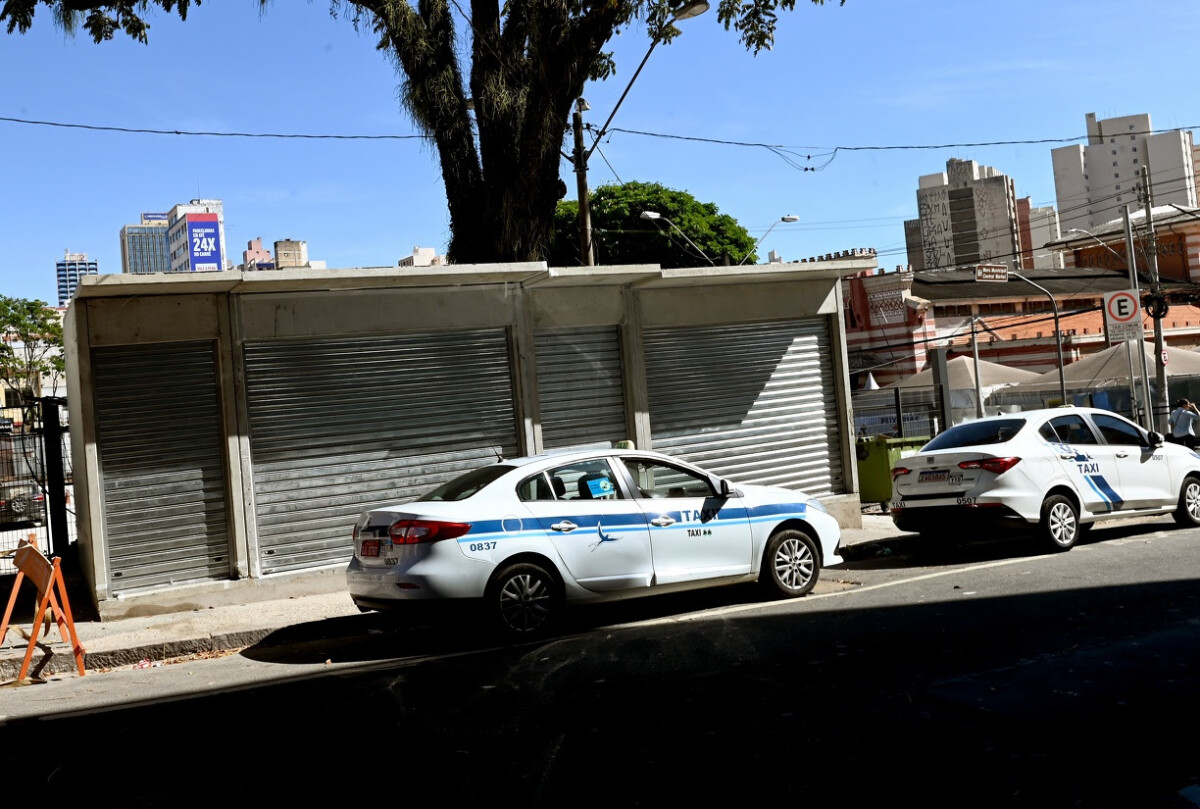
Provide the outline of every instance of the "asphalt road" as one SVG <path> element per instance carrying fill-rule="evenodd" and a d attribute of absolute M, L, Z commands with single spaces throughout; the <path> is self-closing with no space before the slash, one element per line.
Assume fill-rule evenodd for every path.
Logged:
<path fill-rule="evenodd" d="M 1191 807 L 1200 802 L 1200 746 L 1194 733 L 1200 713 L 1200 533 L 1154 524 L 1099 529 L 1069 554 L 1043 555 L 1015 543 L 870 549 L 852 563 L 826 571 L 846 588 L 792 602 L 762 602 L 752 588 L 665 597 L 581 612 L 569 635 L 518 649 L 494 647 L 462 621 L 401 628 L 370 615 L 289 628 L 238 654 L 149 670 L 114 672 L 67 683 L 76 713 L 13 711 L 14 702 L 52 692 L 34 685 L 1 695 L 0 766 L 48 795 L 98 806 L 176 806 L 286 799 L 306 805 L 382 800 L 426 805 L 631 806 L 742 804 L 958 807 Z"/>

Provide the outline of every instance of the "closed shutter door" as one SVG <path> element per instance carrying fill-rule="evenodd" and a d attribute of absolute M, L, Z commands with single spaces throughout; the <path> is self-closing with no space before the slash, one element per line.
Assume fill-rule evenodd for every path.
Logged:
<path fill-rule="evenodd" d="M 410 500 L 457 474 L 518 452 L 512 380 L 506 332 L 497 329 L 466 332 L 418 334 L 371 338 L 336 338 L 245 344 L 245 359 L 257 534 L 263 574 L 349 562 L 353 524 L 362 509 Z"/>
<path fill-rule="evenodd" d="M 541 419 L 542 445 L 546 449 L 622 440 L 627 438 L 620 344 L 617 328 L 607 328 L 538 333 L 536 337 L 538 395 Z"/>
<path fill-rule="evenodd" d="M 230 565 L 225 466 L 214 348 L 209 341 L 125 347 L 95 348 L 92 355 L 98 450 L 104 502 L 105 531 L 110 574 L 109 587 L 112 593 L 230 577 Z"/>
<path fill-rule="evenodd" d="M 691 461 L 736 481 L 788 487 L 814 495 L 844 492 L 831 341 L 824 317 L 779 323 L 646 331 L 645 344 L 651 428 L 654 448 Z"/>

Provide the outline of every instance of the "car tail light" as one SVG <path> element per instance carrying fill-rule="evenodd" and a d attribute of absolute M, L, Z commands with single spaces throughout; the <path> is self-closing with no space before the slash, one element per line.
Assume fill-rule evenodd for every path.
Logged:
<path fill-rule="evenodd" d="M 472 528 L 471 524 L 428 520 L 416 520 L 404 519 L 393 523 L 388 530 L 389 535 L 395 544 L 416 544 L 456 538 L 465 534 Z"/>
<path fill-rule="evenodd" d="M 959 468 L 964 469 L 982 469 L 998 475 L 1008 471 L 1022 460 L 1018 457 L 1004 457 L 1002 458 L 988 458 L 968 461 L 964 461 L 958 464 Z"/>
<path fill-rule="evenodd" d="M 897 479 L 897 478 L 911 473 L 912 470 L 904 467 L 896 467 L 891 470 L 891 475 L 893 480 Z"/>

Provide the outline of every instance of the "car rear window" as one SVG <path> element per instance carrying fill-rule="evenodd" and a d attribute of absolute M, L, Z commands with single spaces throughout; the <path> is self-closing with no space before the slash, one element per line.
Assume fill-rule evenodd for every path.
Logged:
<path fill-rule="evenodd" d="M 968 422 L 951 427 L 928 442 L 921 450 L 940 450 L 979 445 L 1004 443 L 1011 439 L 1024 427 L 1026 420 L 1021 418 Z"/>
<path fill-rule="evenodd" d="M 458 501 L 468 498 L 493 481 L 516 468 L 512 466 L 501 464 L 496 464 L 467 472 L 441 485 L 419 498 L 420 501 Z"/>

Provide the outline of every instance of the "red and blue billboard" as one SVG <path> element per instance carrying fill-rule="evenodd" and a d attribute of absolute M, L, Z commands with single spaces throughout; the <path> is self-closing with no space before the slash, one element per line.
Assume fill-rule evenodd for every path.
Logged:
<path fill-rule="evenodd" d="M 222 267 L 222 253 L 218 218 L 217 214 L 185 214 L 189 247 L 190 268 L 192 272 L 221 271 Z"/>

